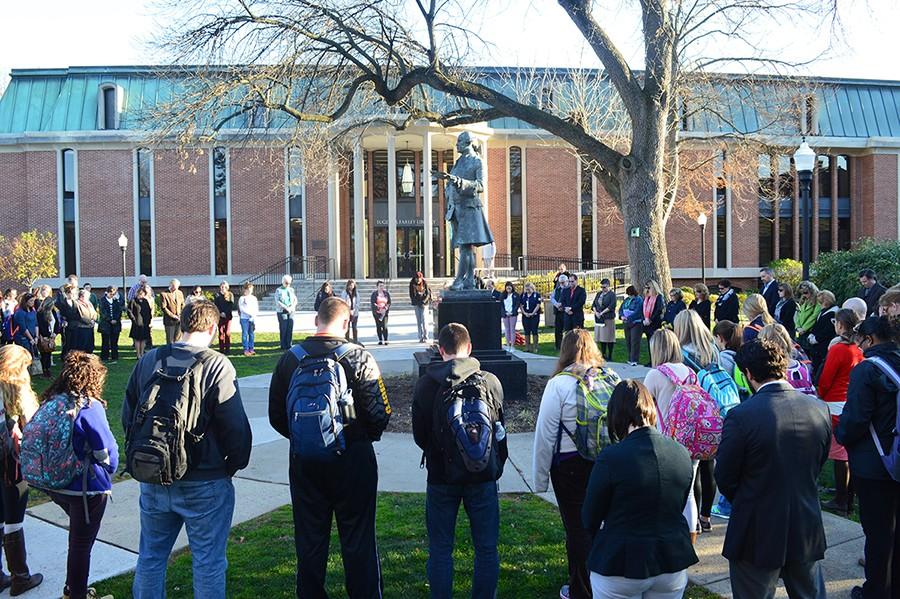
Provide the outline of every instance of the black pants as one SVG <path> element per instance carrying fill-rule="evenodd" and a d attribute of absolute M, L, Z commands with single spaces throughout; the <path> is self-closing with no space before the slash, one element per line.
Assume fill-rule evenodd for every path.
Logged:
<path fill-rule="evenodd" d="M 375 318 L 376 330 L 379 341 L 388 341 L 388 330 L 387 326 L 388 322 L 388 316 L 387 314 L 380 320 L 376 314 Z"/>
<path fill-rule="evenodd" d="M 352 341 L 357 344 L 358 340 L 358 316 L 351 316 L 346 336 L 346 341 Z"/>
<path fill-rule="evenodd" d="M 591 599 L 592 595 L 590 577 L 586 564 L 592 543 L 591 536 L 582 524 L 582 508 L 585 497 L 587 484 L 594 464 L 576 455 L 551 466 L 550 475 L 565 531 L 569 581 L 570 599 Z"/>
<path fill-rule="evenodd" d="M 121 326 L 111 326 L 107 332 L 101 331 L 101 353 L 100 358 L 105 361 L 109 359 L 118 360 L 118 352 L 119 338 L 121 331 Z"/>
<path fill-rule="evenodd" d="M 650 340 L 654 333 L 660 328 L 659 326 L 651 327 L 643 326 L 643 331 L 645 335 L 647 340 L 647 344 L 648 354 L 649 356 L 650 348 Z"/>
<path fill-rule="evenodd" d="M 52 353 L 48 352 L 47 353 L 41 352 L 40 355 L 40 360 L 42 367 L 43 371 L 46 375 L 50 372 L 52 359 Z"/>
<path fill-rule="evenodd" d="M 561 311 L 554 309 L 554 323 L 555 345 L 556 349 L 560 351 L 565 322 L 565 313 Z"/>
<path fill-rule="evenodd" d="M 5 470 L 0 476 L 0 498 L 2 511 L 3 523 L 8 524 L 19 524 L 23 522 L 27 505 L 29 488 L 27 484 L 22 478 L 15 463 L 9 457 L 1 460 L 4 464 Z M 7 475 L 10 475 L 11 480 L 7 480 Z"/>
<path fill-rule="evenodd" d="M 349 445 L 345 453 L 334 462 L 324 463 L 310 463 L 292 459 L 290 467 L 290 480 L 297 560 L 296 594 L 299 599 L 326 599 L 325 582 L 332 518 L 336 519 L 345 573 L 346 596 L 350 599 L 381 599 L 383 586 L 375 535 L 375 520 L 377 485 L 377 465 L 372 443 L 361 441 Z"/>
<path fill-rule="evenodd" d="M 51 499 L 64 510 L 69 517 L 69 528 L 66 584 L 70 599 L 85 599 L 87 592 L 87 586 L 90 569 L 91 552 L 98 533 L 107 503 L 108 495 L 93 495 L 87 498 L 89 522 L 85 518 L 84 500 L 81 495 L 66 495 L 50 492 Z"/>
<path fill-rule="evenodd" d="M 868 599 L 897 596 L 900 591 L 900 483 L 892 480 L 878 480 L 853 476 L 852 482 L 858 498 L 860 519 L 865 535 L 866 580 L 863 586 L 863 596 Z"/>
<path fill-rule="evenodd" d="M 825 585 L 820 562 L 808 562 L 787 564 L 781 569 L 770 570 L 758 567 L 743 561 L 729 561 L 730 580 L 734 599 L 770 599 L 774 597 L 778 578 L 782 579 L 790 599 L 825 599 Z"/>
<path fill-rule="evenodd" d="M 712 508 L 716 493 L 716 486 L 714 476 L 714 459 L 699 461 L 698 474 L 695 478 L 694 483 L 694 493 L 695 499 L 700 507 L 699 513 L 706 518 L 710 517 Z"/>
<path fill-rule="evenodd" d="M 293 324 L 293 312 L 279 311 L 277 315 L 279 325 L 280 343 L 280 350 L 288 350 L 292 347 Z"/>

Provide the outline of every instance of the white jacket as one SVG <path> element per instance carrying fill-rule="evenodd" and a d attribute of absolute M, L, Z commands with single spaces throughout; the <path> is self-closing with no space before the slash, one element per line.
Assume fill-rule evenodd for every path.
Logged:
<path fill-rule="evenodd" d="M 535 492 L 547 492 L 549 485 L 549 474 L 556 448 L 557 437 L 560 429 L 560 416 L 568 431 L 574 431 L 576 424 L 576 389 L 577 381 L 573 376 L 553 376 L 548 382 L 543 394 L 536 422 L 533 453 L 533 479 Z M 560 453 L 577 451 L 576 446 L 569 436 L 563 432 L 560 443 Z"/>

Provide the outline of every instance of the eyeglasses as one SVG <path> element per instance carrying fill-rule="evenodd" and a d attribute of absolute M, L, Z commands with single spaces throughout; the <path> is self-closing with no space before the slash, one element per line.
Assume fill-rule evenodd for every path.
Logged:
<path fill-rule="evenodd" d="M 780 288 L 779 287 L 778 292 L 781 293 L 785 292 L 785 289 L 784 288 Z"/>

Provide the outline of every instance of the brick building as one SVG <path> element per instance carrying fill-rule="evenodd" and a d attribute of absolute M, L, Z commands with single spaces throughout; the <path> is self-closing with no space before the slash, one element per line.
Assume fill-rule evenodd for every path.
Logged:
<path fill-rule="evenodd" d="M 254 133 L 254 144 L 247 144 L 245 136 L 223 130 L 220 143 L 199 145 L 185 152 L 163 143 L 151 144 L 136 115 L 167 93 L 155 69 L 142 67 L 85 67 L 64 69 L 16 70 L 0 104 L 0 201 L 4 207 L 0 235 L 12 236 L 24 230 L 52 231 L 58 235 L 60 274 L 76 273 L 97 285 L 121 281 L 121 256 L 116 240 L 123 231 L 130 240 L 125 261 L 129 277 L 145 272 L 156 286 L 177 275 L 186 284 L 211 285 L 224 278 L 236 283 L 293 256 L 309 271 L 327 271 L 333 278 L 403 278 L 420 269 L 428 276 L 449 275 L 452 267 L 442 184 L 423 184 L 430 169 L 450 170 L 454 159 L 455 136 L 464 128 L 446 129 L 423 122 L 399 133 L 371 127 L 341 167 L 323 177 L 306 176 L 300 152 L 281 143 L 267 127 Z M 900 231 L 900 82 L 821 79 L 794 134 L 783 134 L 767 146 L 784 148 L 757 155 L 739 182 L 726 166 L 727 150 L 711 167 L 713 174 L 694 191 L 709 219 L 704 240 L 707 277 L 755 278 L 759 266 L 778 258 L 800 258 L 802 209 L 790 155 L 804 132 L 819 155 L 813 180 L 812 253 L 848 248 L 860 237 L 897 238 Z M 516 266 L 520 257 L 563 257 L 577 261 L 626 262 L 629 239 L 608 195 L 565 143 L 512 118 L 467 127 L 484 156 L 486 211 L 502 260 Z M 677 213 L 668 221 L 667 240 L 674 278 L 699 279 L 700 233 L 694 218 Z M 684 135 L 707 145 L 710 133 L 697 125 L 685 127 Z"/>

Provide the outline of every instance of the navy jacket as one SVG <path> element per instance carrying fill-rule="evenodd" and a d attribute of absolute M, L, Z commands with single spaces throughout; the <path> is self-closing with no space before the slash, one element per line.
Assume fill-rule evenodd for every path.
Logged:
<path fill-rule="evenodd" d="M 670 301 L 666 303 L 665 312 L 663 319 L 663 321 L 674 327 L 674 322 L 675 318 L 678 314 L 686 309 L 686 305 L 682 299 L 677 301 Z"/>
<path fill-rule="evenodd" d="M 121 320 L 124 309 L 124 299 L 115 298 L 110 302 L 105 295 L 99 300 L 98 309 L 99 320 L 98 329 L 101 333 L 110 333 L 116 329 L 121 330 Z M 115 321 L 114 325 L 111 321 Z"/>
<path fill-rule="evenodd" d="M 775 308 L 779 300 L 778 290 L 779 282 L 773 279 L 767 288 L 764 284 L 760 289 L 760 293 L 766 301 L 768 311 L 770 315 L 774 315 Z"/>
<path fill-rule="evenodd" d="M 521 301 L 521 297 L 519 293 L 515 292 L 512 293 L 512 308 L 510 313 L 506 313 L 505 308 L 505 299 L 508 297 L 505 291 L 500 295 L 501 310 L 502 316 L 517 316 L 519 311 Z"/>
<path fill-rule="evenodd" d="M 831 434 L 831 419 L 825 403 L 794 390 L 785 380 L 767 385 L 728 413 L 716 458 L 715 479 L 721 493 L 733 504 L 722 553 L 727 559 L 745 561 L 761 569 L 774 570 L 791 563 L 809 562 L 823 559 L 826 545 L 817 485 L 818 476 L 828 457 Z"/>
<path fill-rule="evenodd" d="M 643 305 L 643 298 L 640 296 L 631 296 L 624 299 L 619 308 L 619 318 L 624 322 L 631 324 L 640 324 L 643 319 L 642 307 Z M 625 310 L 629 310 L 631 313 L 626 316 L 624 312 Z"/>
<path fill-rule="evenodd" d="M 585 289 L 578 285 L 574 290 L 570 288 L 561 291 L 561 302 L 564 308 L 569 306 L 572 310 L 572 314 L 565 314 L 566 329 L 578 327 L 583 327 L 584 321 L 584 306 L 586 302 L 587 296 Z"/>
<path fill-rule="evenodd" d="M 696 298 L 689 304 L 688 308 L 695 311 L 700 316 L 701 320 L 708 329 L 710 326 L 710 321 L 711 303 L 708 299 L 698 302 Z"/>
<path fill-rule="evenodd" d="M 735 323 L 739 323 L 739 308 L 740 301 L 734 288 L 731 288 L 727 299 L 722 295 L 719 296 L 715 304 L 714 317 L 716 322 L 724 320 L 728 320 Z"/>
<path fill-rule="evenodd" d="M 520 299 L 520 306 L 523 312 L 523 317 L 525 312 L 530 313 L 540 306 L 542 301 L 539 293 L 536 292 L 532 294 L 523 294 Z M 539 308 L 535 317 L 540 314 L 541 310 Z"/>

